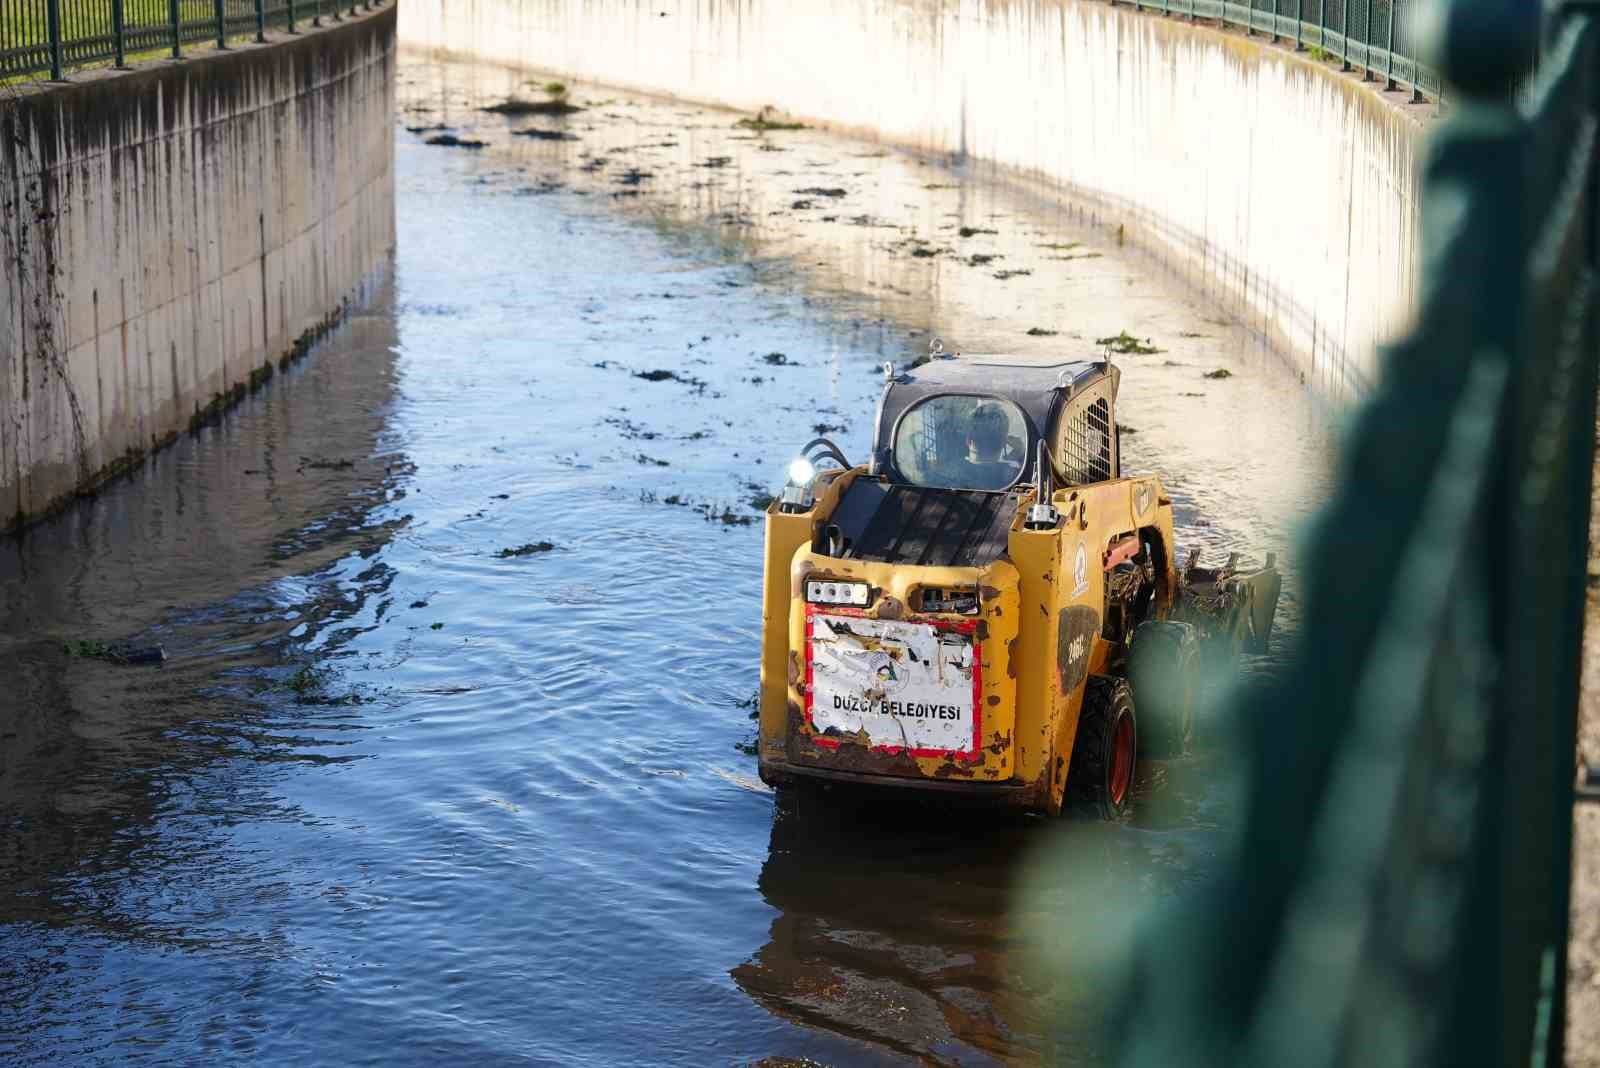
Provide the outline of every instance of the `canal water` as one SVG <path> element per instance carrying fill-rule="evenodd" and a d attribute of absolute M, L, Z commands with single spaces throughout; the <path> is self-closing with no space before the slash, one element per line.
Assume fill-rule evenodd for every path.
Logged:
<path fill-rule="evenodd" d="M 1100 1061 L 1115 1018 L 1116 961 L 1143 909 L 1167 906 L 1200 882 L 1230 839 L 1229 746 L 1216 730 L 1192 757 L 1143 768 L 1134 814 L 1122 823 L 973 817 L 957 811 L 815 799 L 781 810 L 757 779 L 753 749 L 762 574 L 759 508 L 797 446 L 825 427 L 852 457 L 865 456 L 883 361 L 909 362 L 939 335 L 951 349 L 1099 352 L 1095 339 L 1126 333 L 1151 350 L 1121 355 L 1125 466 L 1162 473 L 1178 505 L 1180 550 L 1283 552 L 1324 482 L 1326 419 L 1278 359 L 1118 241 L 1117 223 L 954 161 L 930 160 L 809 130 L 750 131 L 726 113 L 573 85 L 569 117 L 486 114 L 482 105 L 542 91 L 503 71 L 412 60 L 403 66 L 397 164 L 399 242 L 391 269 L 328 339 L 217 423 L 156 456 L 142 471 L 0 549 L 0 1063 L 959 1063 Z M 109 663 L 101 644 L 166 649 L 162 665 Z"/>

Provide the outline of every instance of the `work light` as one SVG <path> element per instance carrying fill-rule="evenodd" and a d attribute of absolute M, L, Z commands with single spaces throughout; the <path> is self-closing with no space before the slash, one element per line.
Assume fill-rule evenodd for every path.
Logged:
<path fill-rule="evenodd" d="M 866 607 L 870 600 L 871 587 L 868 583 L 862 582 L 823 580 L 808 580 L 806 588 L 806 600 L 811 603 Z"/>

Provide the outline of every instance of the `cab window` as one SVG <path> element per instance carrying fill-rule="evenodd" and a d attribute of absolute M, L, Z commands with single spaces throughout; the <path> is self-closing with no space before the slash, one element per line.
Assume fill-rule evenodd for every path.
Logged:
<path fill-rule="evenodd" d="M 1008 489 L 1024 472 L 1029 437 L 1026 419 L 1019 407 L 1007 399 L 989 396 L 948 395 L 931 397 L 916 404 L 903 415 L 896 430 L 893 448 L 894 465 L 902 477 L 914 485 L 964 490 L 997 491 Z"/>

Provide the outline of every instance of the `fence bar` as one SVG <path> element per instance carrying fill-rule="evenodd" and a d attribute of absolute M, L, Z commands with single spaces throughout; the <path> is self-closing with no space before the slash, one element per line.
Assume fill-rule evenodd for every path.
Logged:
<path fill-rule="evenodd" d="M 1343 40 L 1343 47 L 1341 48 L 1342 72 L 1349 72 L 1353 69 L 1349 59 L 1349 13 L 1352 0 L 1345 0 L 1342 4 L 1342 26 L 1341 33 Z"/>
<path fill-rule="evenodd" d="M 287 33 L 294 34 L 298 32 L 295 27 L 295 5 L 294 0 L 286 0 L 287 20 Z"/>
<path fill-rule="evenodd" d="M 314 13 L 312 17 L 312 26 L 318 28 L 322 25 L 321 20 L 321 16 L 322 0 L 315 0 L 315 4 Z"/>
<path fill-rule="evenodd" d="M 1296 0 L 1295 13 L 1295 51 L 1306 51 L 1303 39 L 1303 12 L 1304 0 Z"/>
<path fill-rule="evenodd" d="M 1387 36 L 1386 91 L 1394 91 L 1397 87 L 1394 75 L 1394 44 L 1395 22 L 1396 15 L 1395 11 L 1396 3 L 1391 0 L 1389 7 L 1389 18 Z"/>
<path fill-rule="evenodd" d="M 62 36 L 60 0 L 47 0 L 47 29 L 49 48 L 51 81 L 64 81 L 62 46 Z"/>
<path fill-rule="evenodd" d="M 181 17 L 179 0 L 168 0 L 168 19 L 171 38 L 171 58 L 176 60 L 182 58 L 181 43 Z"/>
<path fill-rule="evenodd" d="M 125 23 L 124 0 L 112 0 L 111 12 L 116 69 L 125 69 L 125 40 L 126 28 Z"/>
<path fill-rule="evenodd" d="M 1373 76 L 1370 51 L 1372 46 L 1372 8 L 1373 0 L 1366 0 L 1366 14 L 1364 30 L 1364 44 L 1365 50 L 1363 68 L 1363 81 L 1371 81 Z M 1349 47 L 1347 41 L 1346 46 L 1347 52 Z"/>
<path fill-rule="evenodd" d="M 264 4 L 265 0 L 254 0 L 254 4 L 256 17 L 256 39 L 257 43 L 265 43 L 265 11 Z"/>
<path fill-rule="evenodd" d="M 225 0 L 214 0 L 214 9 L 213 13 L 216 27 L 218 49 L 227 49 L 227 41 Z"/>

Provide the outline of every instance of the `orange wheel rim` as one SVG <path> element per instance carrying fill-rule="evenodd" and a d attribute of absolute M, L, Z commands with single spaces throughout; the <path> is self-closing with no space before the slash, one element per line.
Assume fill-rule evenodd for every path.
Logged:
<path fill-rule="evenodd" d="M 1121 806 L 1130 788 L 1134 763 L 1134 732 L 1131 717 L 1124 716 L 1119 721 L 1114 732 L 1110 772 L 1109 793 L 1113 805 Z"/>

